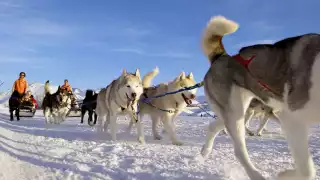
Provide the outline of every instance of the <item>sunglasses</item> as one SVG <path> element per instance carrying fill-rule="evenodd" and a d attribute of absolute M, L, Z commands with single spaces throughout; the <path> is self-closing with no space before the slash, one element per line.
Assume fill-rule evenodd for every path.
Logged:
<path fill-rule="evenodd" d="M 25 77 L 25 75 L 23 74 L 19 76 Z"/>

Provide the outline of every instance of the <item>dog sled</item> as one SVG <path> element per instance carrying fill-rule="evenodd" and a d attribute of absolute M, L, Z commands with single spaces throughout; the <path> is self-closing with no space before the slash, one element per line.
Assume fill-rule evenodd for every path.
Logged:
<path fill-rule="evenodd" d="M 81 115 L 81 108 L 82 100 L 77 100 L 79 101 L 75 101 L 74 105 L 73 103 L 67 115 L 67 117 L 80 117 Z"/>
<path fill-rule="evenodd" d="M 33 117 L 35 115 L 36 111 L 36 106 L 38 105 L 34 105 L 32 102 L 26 101 L 24 102 L 22 102 L 19 109 L 20 109 L 19 112 L 19 116 L 22 117 Z"/>

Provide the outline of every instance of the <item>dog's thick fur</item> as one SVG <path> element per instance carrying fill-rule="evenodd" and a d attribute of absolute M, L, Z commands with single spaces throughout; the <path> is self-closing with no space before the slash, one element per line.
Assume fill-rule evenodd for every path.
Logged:
<path fill-rule="evenodd" d="M 173 81 L 166 84 L 162 83 L 155 87 L 151 87 L 151 83 L 154 77 L 159 73 L 159 69 L 157 68 L 150 72 L 144 76 L 143 81 L 144 93 L 141 97 L 140 104 L 140 116 L 141 120 L 144 115 L 149 115 L 152 120 L 152 129 L 153 135 L 156 140 L 160 140 L 162 137 L 158 134 L 157 127 L 161 119 L 164 126 L 165 130 L 169 135 L 174 145 L 182 145 L 183 143 L 177 139 L 176 135 L 174 131 L 174 119 L 186 108 L 187 104 L 191 104 L 193 99 L 195 98 L 197 89 L 190 90 L 153 99 L 147 103 L 143 101 L 143 99 L 154 96 L 161 95 L 166 93 L 175 91 L 185 87 L 189 87 L 197 84 L 191 72 L 187 77 L 183 71 Z M 129 127 L 129 132 L 133 124 L 131 120 Z M 169 109 L 173 112 L 168 112 Z"/>
<path fill-rule="evenodd" d="M 260 122 L 259 128 L 258 129 L 256 135 L 259 136 L 261 136 L 264 129 L 270 118 L 271 119 L 275 120 L 280 123 L 279 120 L 274 113 L 272 108 L 266 105 L 257 99 L 255 97 L 251 102 L 245 114 L 245 121 L 246 127 L 245 125 L 246 131 L 250 136 L 254 136 L 255 134 L 253 131 L 252 131 L 247 127 L 249 122 L 251 121 L 253 117 L 259 118 Z M 224 129 L 223 133 L 227 134 L 226 129 Z"/>
<path fill-rule="evenodd" d="M 81 108 L 81 123 L 83 123 L 83 119 L 86 112 L 87 110 L 88 112 L 88 124 L 91 126 L 96 124 L 97 119 L 97 115 L 95 111 L 96 110 L 97 100 L 98 93 L 96 93 L 92 90 L 87 90 Z M 94 115 L 94 122 L 92 123 L 93 120 L 92 119 L 93 113 Z"/>
<path fill-rule="evenodd" d="M 17 92 L 19 91 L 14 91 L 11 96 L 9 100 L 9 106 L 10 120 L 13 121 L 13 111 L 15 111 L 15 115 L 17 119 L 18 122 L 20 119 L 20 109 L 22 96 Z"/>
<path fill-rule="evenodd" d="M 98 116 L 97 123 L 98 132 L 107 131 L 109 123 L 111 132 L 112 140 L 116 141 L 116 133 L 117 129 L 116 125 L 117 117 L 120 115 L 128 115 L 137 122 L 138 141 L 141 143 L 145 143 L 143 132 L 143 128 L 141 122 L 137 116 L 138 107 L 137 103 L 143 91 L 142 81 L 140 77 L 140 72 L 137 68 L 135 74 L 128 73 L 124 69 L 121 76 L 115 80 L 105 88 L 104 88 L 98 93 L 97 102 L 96 112 Z"/>
<path fill-rule="evenodd" d="M 255 45 L 243 48 L 239 51 L 239 55 L 246 59 L 255 56 L 255 57 L 247 69 L 233 58 L 226 53 L 221 41 L 223 36 L 235 32 L 238 28 L 238 24 L 221 16 L 217 16 L 212 18 L 205 29 L 202 44 L 204 52 L 210 61 L 211 66 L 204 78 L 204 84 L 205 94 L 212 108 L 219 118 L 210 124 L 206 142 L 202 149 L 201 153 L 205 157 L 211 152 L 215 137 L 225 126 L 234 142 L 234 150 L 237 158 L 245 169 L 251 180 L 263 180 L 265 179 L 258 171 L 249 159 L 245 141 L 245 130 L 244 115 L 252 99 L 256 98 L 263 102 L 274 110 L 279 112 L 277 116 L 280 120 L 282 129 L 286 136 L 291 153 L 295 163 L 294 169 L 284 171 L 278 175 L 278 180 L 291 180 L 295 179 L 304 180 L 309 180 L 314 179 L 316 174 L 313 160 L 308 149 L 308 131 L 311 124 L 320 123 L 318 103 L 320 104 L 320 34 L 309 34 L 288 38 L 280 41 L 274 44 Z M 266 90 L 258 81 L 264 82 L 269 86 L 269 90 Z"/>
<path fill-rule="evenodd" d="M 42 107 L 45 119 L 47 124 L 53 124 L 51 123 L 58 124 L 64 121 L 65 121 L 67 115 L 70 110 L 71 106 L 71 96 L 67 91 L 60 88 L 60 85 L 57 90 L 54 94 L 50 94 L 49 81 L 46 81 L 44 88 L 45 94 L 45 96 L 42 103 Z"/>

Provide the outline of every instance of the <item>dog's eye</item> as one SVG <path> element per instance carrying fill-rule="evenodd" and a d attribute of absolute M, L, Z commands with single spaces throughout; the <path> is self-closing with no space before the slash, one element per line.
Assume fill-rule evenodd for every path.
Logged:
<path fill-rule="evenodd" d="M 127 88 L 130 88 L 132 86 L 128 85 L 127 84 Z"/>

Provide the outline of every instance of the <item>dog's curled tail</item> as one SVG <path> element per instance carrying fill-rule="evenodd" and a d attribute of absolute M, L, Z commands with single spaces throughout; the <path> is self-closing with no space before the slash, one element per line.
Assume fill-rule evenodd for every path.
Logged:
<path fill-rule="evenodd" d="M 157 67 L 154 69 L 152 69 L 154 70 L 146 74 L 143 78 L 142 83 L 144 88 L 147 88 L 151 86 L 152 81 L 155 76 L 159 74 L 159 68 Z"/>
<path fill-rule="evenodd" d="M 45 94 L 50 93 L 49 82 L 49 80 L 47 80 L 44 87 Z"/>
<path fill-rule="evenodd" d="M 209 59 L 213 58 L 216 55 L 221 54 L 226 52 L 222 43 L 222 37 L 225 35 L 233 33 L 238 29 L 239 25 L 235 22 L 231 20 L 227 19 L 223 16 L 213 16 L 208 23 L 206 28 L 205 28 L 202 40 L 202 47 L 205 54 Z"/>

